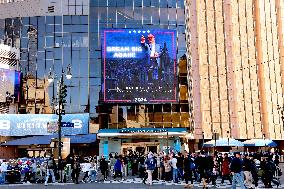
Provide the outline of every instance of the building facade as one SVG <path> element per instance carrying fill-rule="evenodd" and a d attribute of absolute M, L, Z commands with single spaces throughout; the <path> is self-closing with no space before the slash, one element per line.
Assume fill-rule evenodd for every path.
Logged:
<path fill-rule="evenodd" d="M 10 37 L 13 46 L 20 48 L 21 53 L 19 66 L 23 75 L 22 84 L 22 102 L 18 113 L 41 114 L 53 114 L 56 109 L 54 101 L 57 93 L 57 83 L 48 83 L 48 77 L 51 72 L 60 77 L 62 69 L 65 69 L 70 64 L 73 77 L 70 81 L 66 81 L 67 87 L 67 95 L 65 109 L 67 114 L 90 113 L 90 126 L 92 131 L 98 131 L 101 138 L 100 148 L 106 149 L 110 146 L 114 146 L 110 141 L 114 141 L 118 144 L 125 144 L 126 151 L 133 143 L 139 143 L 138 147 L 144 150 L 165 148 L 166 144 L 180 148 L 193 131 L 190 111 L 192 110 L 189 89 L 190 82 L 188 66 L 186 55 L 185 2 L 181 0 L 160 1 L 156 0 L 127 0 L 123 1 L 117 0 L 70 0 L 53 1 L 49 0 L 27 0 L 0 4 L 0 36 Z M 150 104 L 125 104 L 105 103 L 102 98 L 102 61 L 101 32 L 105 29 L 117 29 L 117 28 L 140 29 L 171 29 L 176 30 L 177 36 L 175 40 L 177 57 L 178 101 L 174 103 Z M 125 136 L 115 135 L 115 133 L 120 133 L 133 128 L 142 128 L 149 133 L 141 135 L 140 131 Z M 106 155 L 111 152 L 123 152 L 122 145 L 117 145 L 117 148 L 102 151 Z M 157 132 L 164 136 L 160 139 L 155 136 Z M 105 134 L 113 130 L 111 138 Z M 165 130 L 162 128 L 170 128 Z"/>
<path fill-rule="evenodd" d="M 282 117 L 279 107 L 283 107 L 283 87 L 284 45 L 283 41 L 284 27 L 284 2 L 280 0 L 267 1 L 255 0 L 241 0 L 237 1 L 231 0 L 217 0 L 211 1 L 187 0 L 187 11 L 190 15 L 187 20 L 187 24 L 190 35 L 189 41 L 190 45 L 189 51 L 191 55 L 192 72 L 193 82 L 193 97 L 194 101 L 193 114 L 195 133 L 195 137 L 201 139 L 203 136 L 208 139 L 213 137 L 213 133 L 218 133 L 222 137 L 231 137 L 239 139 L 266 138 L 282 140 L 284 131 Z"/>

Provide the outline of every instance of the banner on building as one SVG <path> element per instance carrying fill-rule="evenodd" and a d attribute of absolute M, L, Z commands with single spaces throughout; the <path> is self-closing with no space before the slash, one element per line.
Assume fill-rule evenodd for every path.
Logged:
<path fill-rule="evenodd" d="M 53 133 L 50 132 L 50 124 L 58 121 L 58 115 L 52 114 L 0 114 L 0 136 L 15 136 L 38 135 L 49 135 Z M 89 114 L 67 114 L 62 116 L 62 122 L 69 122 L 74 124 L 74 127 L 62 127 L 62 135 L 71 135 L 84 134 L 88 134 L 89 124 Z"/>

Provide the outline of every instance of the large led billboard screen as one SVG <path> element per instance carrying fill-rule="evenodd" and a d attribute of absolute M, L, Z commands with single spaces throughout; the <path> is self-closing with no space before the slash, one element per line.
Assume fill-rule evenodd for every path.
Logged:
<path fill-rule="evenodd" d="M 148 29 L 107 29 L 102 31 L 102 45 L 103 67 L 103 100 L 107 103 L 172 103 L 177 102 L 176 54 L 176 30 Z"/>

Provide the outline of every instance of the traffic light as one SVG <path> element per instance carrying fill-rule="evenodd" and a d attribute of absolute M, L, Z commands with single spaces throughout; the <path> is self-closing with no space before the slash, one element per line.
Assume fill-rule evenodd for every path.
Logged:
<path fill-rule="evenodd" d="M 65 99 L 67 95 L 67 86 L 63 84 L 62 86 L 61 84 L 60 93 L 60 97 L 61 103 L 66 103 L 66 99 Z"/>

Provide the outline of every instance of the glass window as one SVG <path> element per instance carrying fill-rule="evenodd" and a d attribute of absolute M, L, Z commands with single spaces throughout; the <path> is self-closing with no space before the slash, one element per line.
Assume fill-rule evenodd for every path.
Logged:
<path fill-rule="evenodd" d="M 157 7 L 158 9 L 159 5 L 159 0 L 151 0 L 151 6 L 153 7 Z"/>
<path fill-rule="evenodd" d="M 54 24 L 54 16 L 46 16 L 46 24 Z"/>
<path fill-rule="evenodd" d="M 137 7 L 142 7 L 142 0 L 134 0 L 134 6 Z"/>
<path fill-rule="evenodd" d="M 152 18 L 152 24 L 159 24 L 159 8 L 151 8 L 152 16 L 151 14 Z"/>
<path fill-rule="evenodd" d="M 144 9 L 143 12 L 143 16 L 144 24 L 151 24 L 152 22 L 152 12 L 150 8 L 148 9 Z"/>
<path fill-rule="evenodd" d="M 66 24 L 71 24 L 71 16 L 63 16 L 63 23 Z"/>
<path fill-rule="evenodd" d="M 87 60 L 88 56 L 88 49 L 86 48 L 81 48 L 80 53 L 80 57 L 82 58 L 86 58 Z"/>
<path fill-rule="evenodd" d="M 42 52 L 38 52 L 37 57 L 37 59 L 41 60 L 45 59 L 45 51 L 40 51 Z"/>
<path fill-rule="evenodd" d="M 57 24 L 61 25 L 62 23 L 62 16 L 55 16 L 55 24 Z"/>
<path fill-rule="evenodd" d="M 177 0 L 177 8 L 184 8 L 185 7 L 184 2 L 184 0 Z"/>
<path fill-rule="evenodd" d="M 62 49 L 60 48 L 54 48 L 54 59 L 61 59 L 62 57 Z"/>
<path fill-rule="evenodd" d="M 72 59 L 79 59 L 80 58 L 79 51 L 77 51 L 73 50 L 72 53 Z"/>
<path fill-rule="evenodd" d="M 22 48 L 27 48 L 28 46 L 28 38 L 21 38 L 21 45 L 20 43 L 21 47 Z"/>
<path fill-rule="evenodd" d="M 45 37 L 39 36 L 38 39 L 38 50 L 43 50 L 45 46 Z"/>
<path fill-rule="evenodd" d="M 185 24 L 185 18 L 184 9 L 177 9 L 177 24 L 183 24 L 181 25 Z"/>
<path fill-rule="evenodd" d="M 83 105 L 87 105 L 88 103 L 88 87 L 87 86 L 89 85 L 85 84 L 87 85 L 83 86 L 81 84 L 80 89 L 80 104 Z"/>
<path fill-rule="evenodd" d="M 53 33 L 54 31 L 54 25 L 46 25 L 46 32 L 49 33 Z"/>
<path fill-rule="evenodd" d="M 27 32 L 29 27 L 27 26 L 25 26 L 22 28 L 21 37 L 28 37 L 28 36 Z"/>
<path fill-rule="evenodd" d="M 176 0 L 168 0 L 168 7 L 173 8 L 177 7 L 176 6 Z"/>
<path fill-rule="evenodd" d="M 72 31 L 72 27 L 74 26 L 70 25 L 63 25 L 63 32 L 70 32 L 71 34 Z"/>
<path fill-rule="evenodd" d="M 62 25 L 55 25 L 55 32 L 58 32 L 56 33 L 61 32 L 62 32 Z"/>
<path fill-rule="evenodd" d="M 111 7 L 116 7 L 116 0 L 108 0 L 108 6 Z"/>
<path fill-rule="evenodd" d="M 44 78 L 45 74 L 45 62 L 42 58 L 42 60 L 37 60 L 37 77 L 41 79 Z"/>
<path fill-rule="evenodd" d="M 30 25 L 35 26 L 33 27 L 37 27 L 37 17 L 30 17 Z"/>
<path fill-rule="evenodd" d="M 42 23 L 39 19 L 38 30 L 38 36 L 44 36 L 45 34 L 45 25 L 44 20 Z M 42 17 L 39 18 L 42 19 Z"/>
<path fill-rule="evenodd" d="M 46 47 L 53 47 L 54 45 L 54 38 L 52 37 L 46 37 Z"/>
<path fill-rule="evenodd" d="M 46 59 L 54 59 L 53 55 L 53 51 L 46 51 Z"/>
<path fill-rule="evenodd" d="M 80 17 L 82 16 L 72 16 L 72 24 L 81 24 L 81 18 Z"/>
<path fill-rule="evenodd" d="M 71 47 L 71 35 L 64 34 L 63 39 L 63 45 L 62 43 L 63 47 Z"/>
<path fill-rule="evenodd" d="M 160 23 L 163 24 L 168 24 L 168 9 L 166 8 L 161 8 L 160 11 Z"/>
<path fill-rule="evenodd" d="M 89 73 L 88 72 L 88 59 L 80 59 L 80 73 L 81 77 L 88 77 Z"/>
<path fill-rule="evenodd" d="M 124 2 L 125 4 L 124 0 L 117 0 L 117 7 L 124 7 L 125 6 Z"/>
<path fill-rule="evenodd" d="M 160 7 L 163 8 L 167 8 L 168 6 L 168 0 L 162 0 L 164 1 L 160 1 Z"/>
<path fill-rule="evenodd" d="M 169 24 L 177 25 L 176 24 L 176 9 L 170 8 L 172 9 L 168 9 L 169 17 Z"/>
<path fill-rule="evenodd" d="M 88 22 L 88 16 L 80 16 L 80 23 L 82 24 L 86 24 L 87 26 Z"/>
<path fill-rule="evenodd" d="M 146 7 L 150 7 L 151 3 L 151 0 L 142 0 L 144 8 L 146 5 Z"/>
<path fill-rule="evenodd" d="M 29 25 L 29 17 L 24 17 L 22 20 L 23 25 Z"/>

